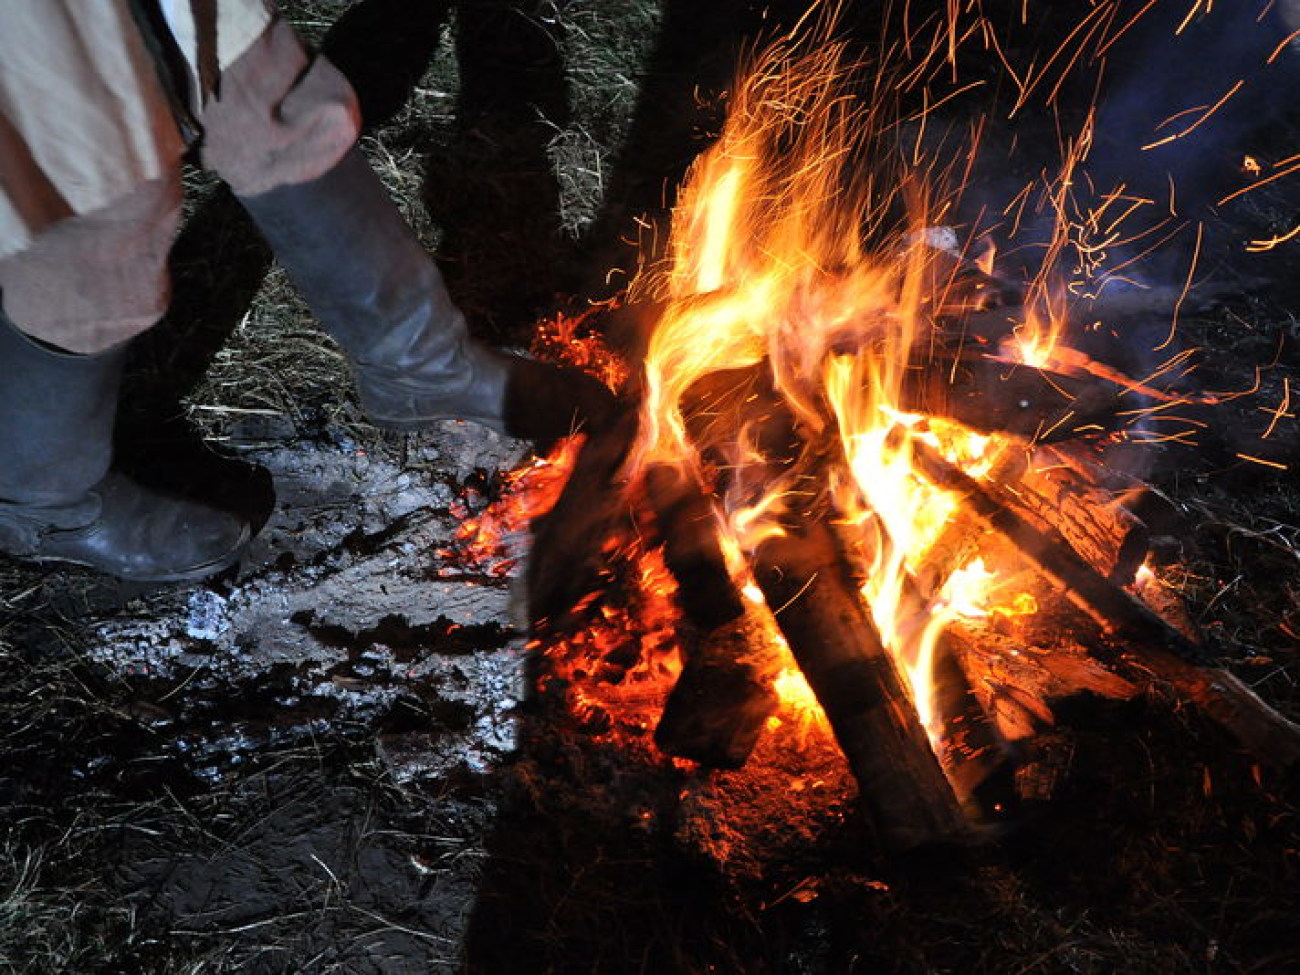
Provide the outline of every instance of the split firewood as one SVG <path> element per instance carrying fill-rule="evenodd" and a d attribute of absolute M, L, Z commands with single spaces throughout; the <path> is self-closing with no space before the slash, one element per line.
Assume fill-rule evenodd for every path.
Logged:
<path fill-rule="evenodd" d="M 1015 780 L 1019 759 L 972 683 L 951 635 L 945 632 L 937 638 L 931 672 L 934 688 L 932 707 L 938 722 L 936 739 L 939 743 L 939 759 L 944 772 L 968 817 L 973 823 L 993 825 L 1015 812 Z"/>
<path fill-rule="evenodd" d="M 1056 724 L 1054 709 L 1063 701 L 1085 693 L 1112 700 L 1128 700 L 1141 693 L 1141 688 L 1113 672 L 1079 645 L 1049 648 L 1025 646 L 1023 641 L 995 632 L 978 621 L 954 621 L 947 629 L 948 645 L 961 661 L 967 673 L 978 675 L 971 683 L 986 711 L 992 715 L 1002 736 L 1012 743 L 1025 742 L 1053 729 Z"/>

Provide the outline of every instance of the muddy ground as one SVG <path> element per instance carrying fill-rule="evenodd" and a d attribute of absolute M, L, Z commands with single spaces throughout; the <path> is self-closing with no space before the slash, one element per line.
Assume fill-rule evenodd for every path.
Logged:
<path fill-rule="evenodd" d="M 462 529 L 507 490 L 507 473 L 532 461 L 531 447 L 461 423 L 399 438 L 369 429 L 352 402 L 344 370 L 230 200 L 200 181 L 175 259 L 177 306 L 162 330 L 139 350 L 120 425 L 121 461 L 140 476 L 211 496 L 265 523 L 244 564 L 222 578 L 187 586 L 128 587 L 73 570 L 0 566 L 0 853 L 0 970 L 19 972 L 950 972 L 1288 972 L 1300 959 L 1300 782 L 1247 754 L 1207 717 L 1159 692 L 1123 702 L 1076 698 L 1057 710 L 1066 769 L 1056 795 L 1000 841 L 967 851 L 891 858 L 875 842 L 842 762 L 827 748 L 765 739 L 745 773 L 707 772 L 664 760 L 643 728 L 535 692 L 539 665 L 519 591 L 531 539 L 516 529 L 488 556 L 466 551 Z M 417 16 L 375 2 L 292 5 L 299 24 L 354 72 L 372 128 L 366 148 L 418 228 L 438 247 L 454 290 L 489 341 L 525 346 L 537 317 L 605 295 L 609 268 L 627 266 L 630 217 L 650 210 L 708 137 L 740 38 L 761 35 L 782 12 L 734 2 L 704 14 L 677 3 L 501 5 L 428 6 Z M 1286 232 L 1300 211 L 1300 189 L 1283 182 L 1214 212 L 1200 283 L 1179 308 L 1180 342 L 1195 350 L 1197 388 L 1246 394 L 1187 415 L 1197 435 L 1142 447 L 1133 462 L 1171 500 L 1158 531 L 1159 573 L 1201 626 L 1220 637 L 1221 661 L 1287 717 L 1300 720 L 1300 434 L 1289 394 L 1300 371 L 1295 243 L 1252 255 L 1239 242 Z M 1300 127 L 1285 118 L 1247 140 L 1262 159 L 1284 160 L 1300 142 Z M 1172 315 L 1167 302 L 1128 300 L 1125 328 L 1162 335 Z M 586 56 L 578 78 L 550 55 Z M 595 196 L 578 184 L 604 167 Z"/>

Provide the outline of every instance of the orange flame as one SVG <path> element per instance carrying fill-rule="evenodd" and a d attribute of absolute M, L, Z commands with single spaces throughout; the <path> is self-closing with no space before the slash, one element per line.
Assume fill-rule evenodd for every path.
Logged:
<path fill-rule="evenodd" d="M 669 263 L 640 277 L 633 290 L 662 299 L 665 309 L 649 342 L 640 440 L 627 467 L 630 484 L 653 463 L 698 468 L 704 465 L 687 435 L 685 407 L 692 384 L 713 372 L 767 364 L 783 400 L 812 435 L 836 427 L 851 480 L 834 486 L 834 504 L 847 530 L 868 540 L 863 549 L 874 554 L 863 592 L 882 636 L 912 677 L 918 707 L 924 712 L 931 693 L 928 674 L 935 640 L 964 603 L 944 594 L 919 611 L 905 596 L 910 578 L 959 502 L 912 470 L 910 444 L 920 436 L 976 473 L 1001 446 L 952 425 L 904 415 L 898 397 L 906 372 L 932 335 L 931 315 L 942 302 L 951 257 L 937 247 L 930 218 L 946 205 L 913 177 L 884 181 L 861 163 L 864 144 L 882 145 L 879 120 L 846 95 L 843 47 L 822 40 L 802 52 L 788 39 L 765 52 L 737 88 L 728 122 L 718 142 L 694 163 L 674 212 Z M 769 472 L 763 493 L 727 499 L 724 528 L 728 550 L 750 552 L 769 534 L 781 531 L 789 485 Z M 1058 333 L 1048 300 L 1040 300 L 1041 318 L 1025 328 L 1015 359 L 1032 362 L 1051 355 Z M 746 466 L 762 462 L 737 417 L 734 445 L 727 455 L 732 482 L 745 483 Z M 786 677 L 781 688 L 789 700 L 806 694 L 802 681 Z M 909 216 L 888 222 L 901 203 Z M 867 238 L 883 241 L 868 249 Z"/>

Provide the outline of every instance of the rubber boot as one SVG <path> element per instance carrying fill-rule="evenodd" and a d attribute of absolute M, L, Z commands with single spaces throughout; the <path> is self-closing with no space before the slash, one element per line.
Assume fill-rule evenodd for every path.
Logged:
<path fill-rule="evenodd" d="M 314 313 L 351 360 L 362 407 L 375 425 L 394 430 L 419 430 L 440 419 L 469 419 L 511 436 L 527 439 L 549 439 L 604 425 L 613 414 L 616 400 L 604 385 L 583 372 L 502 353 L 471 339 L 463 315 L 451 300 L 440 273 L 360 151 L 354 148 L 331 170 L 315 180 L 240 199 Z"/>
<path fill-rule="evenodd" d="M 25 336 L 0 312 L 0 551 L 27 561 L 77 563 L 129 581 L 164 582 L 199 579 L 234 565 L 251 535 L 249 526 L 239 518 L 201 504 L 160 494 L 111 469 L 113 432 L 118 392 L 126 355 L 124 345 L 91 357 L 63 352 Z"/>

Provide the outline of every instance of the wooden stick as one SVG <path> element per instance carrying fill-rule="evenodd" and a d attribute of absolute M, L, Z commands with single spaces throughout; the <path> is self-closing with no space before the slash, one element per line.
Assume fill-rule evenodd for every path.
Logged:
<path fill-rule="evenodd" d="M 1196 666 L 1161 648 L 1144 647 L 1131 658 L 1135 666 L 1148 671 L 1157 683 L 1167 684 L 1182 699 L 1194 704 L 1213 720 L 1228 731 L 1258 760 L 1272 767 L 1287 770 L 1300 763 L 1300 727 L 1272 708 L 1234 675 L 1222 668 Z"/>

